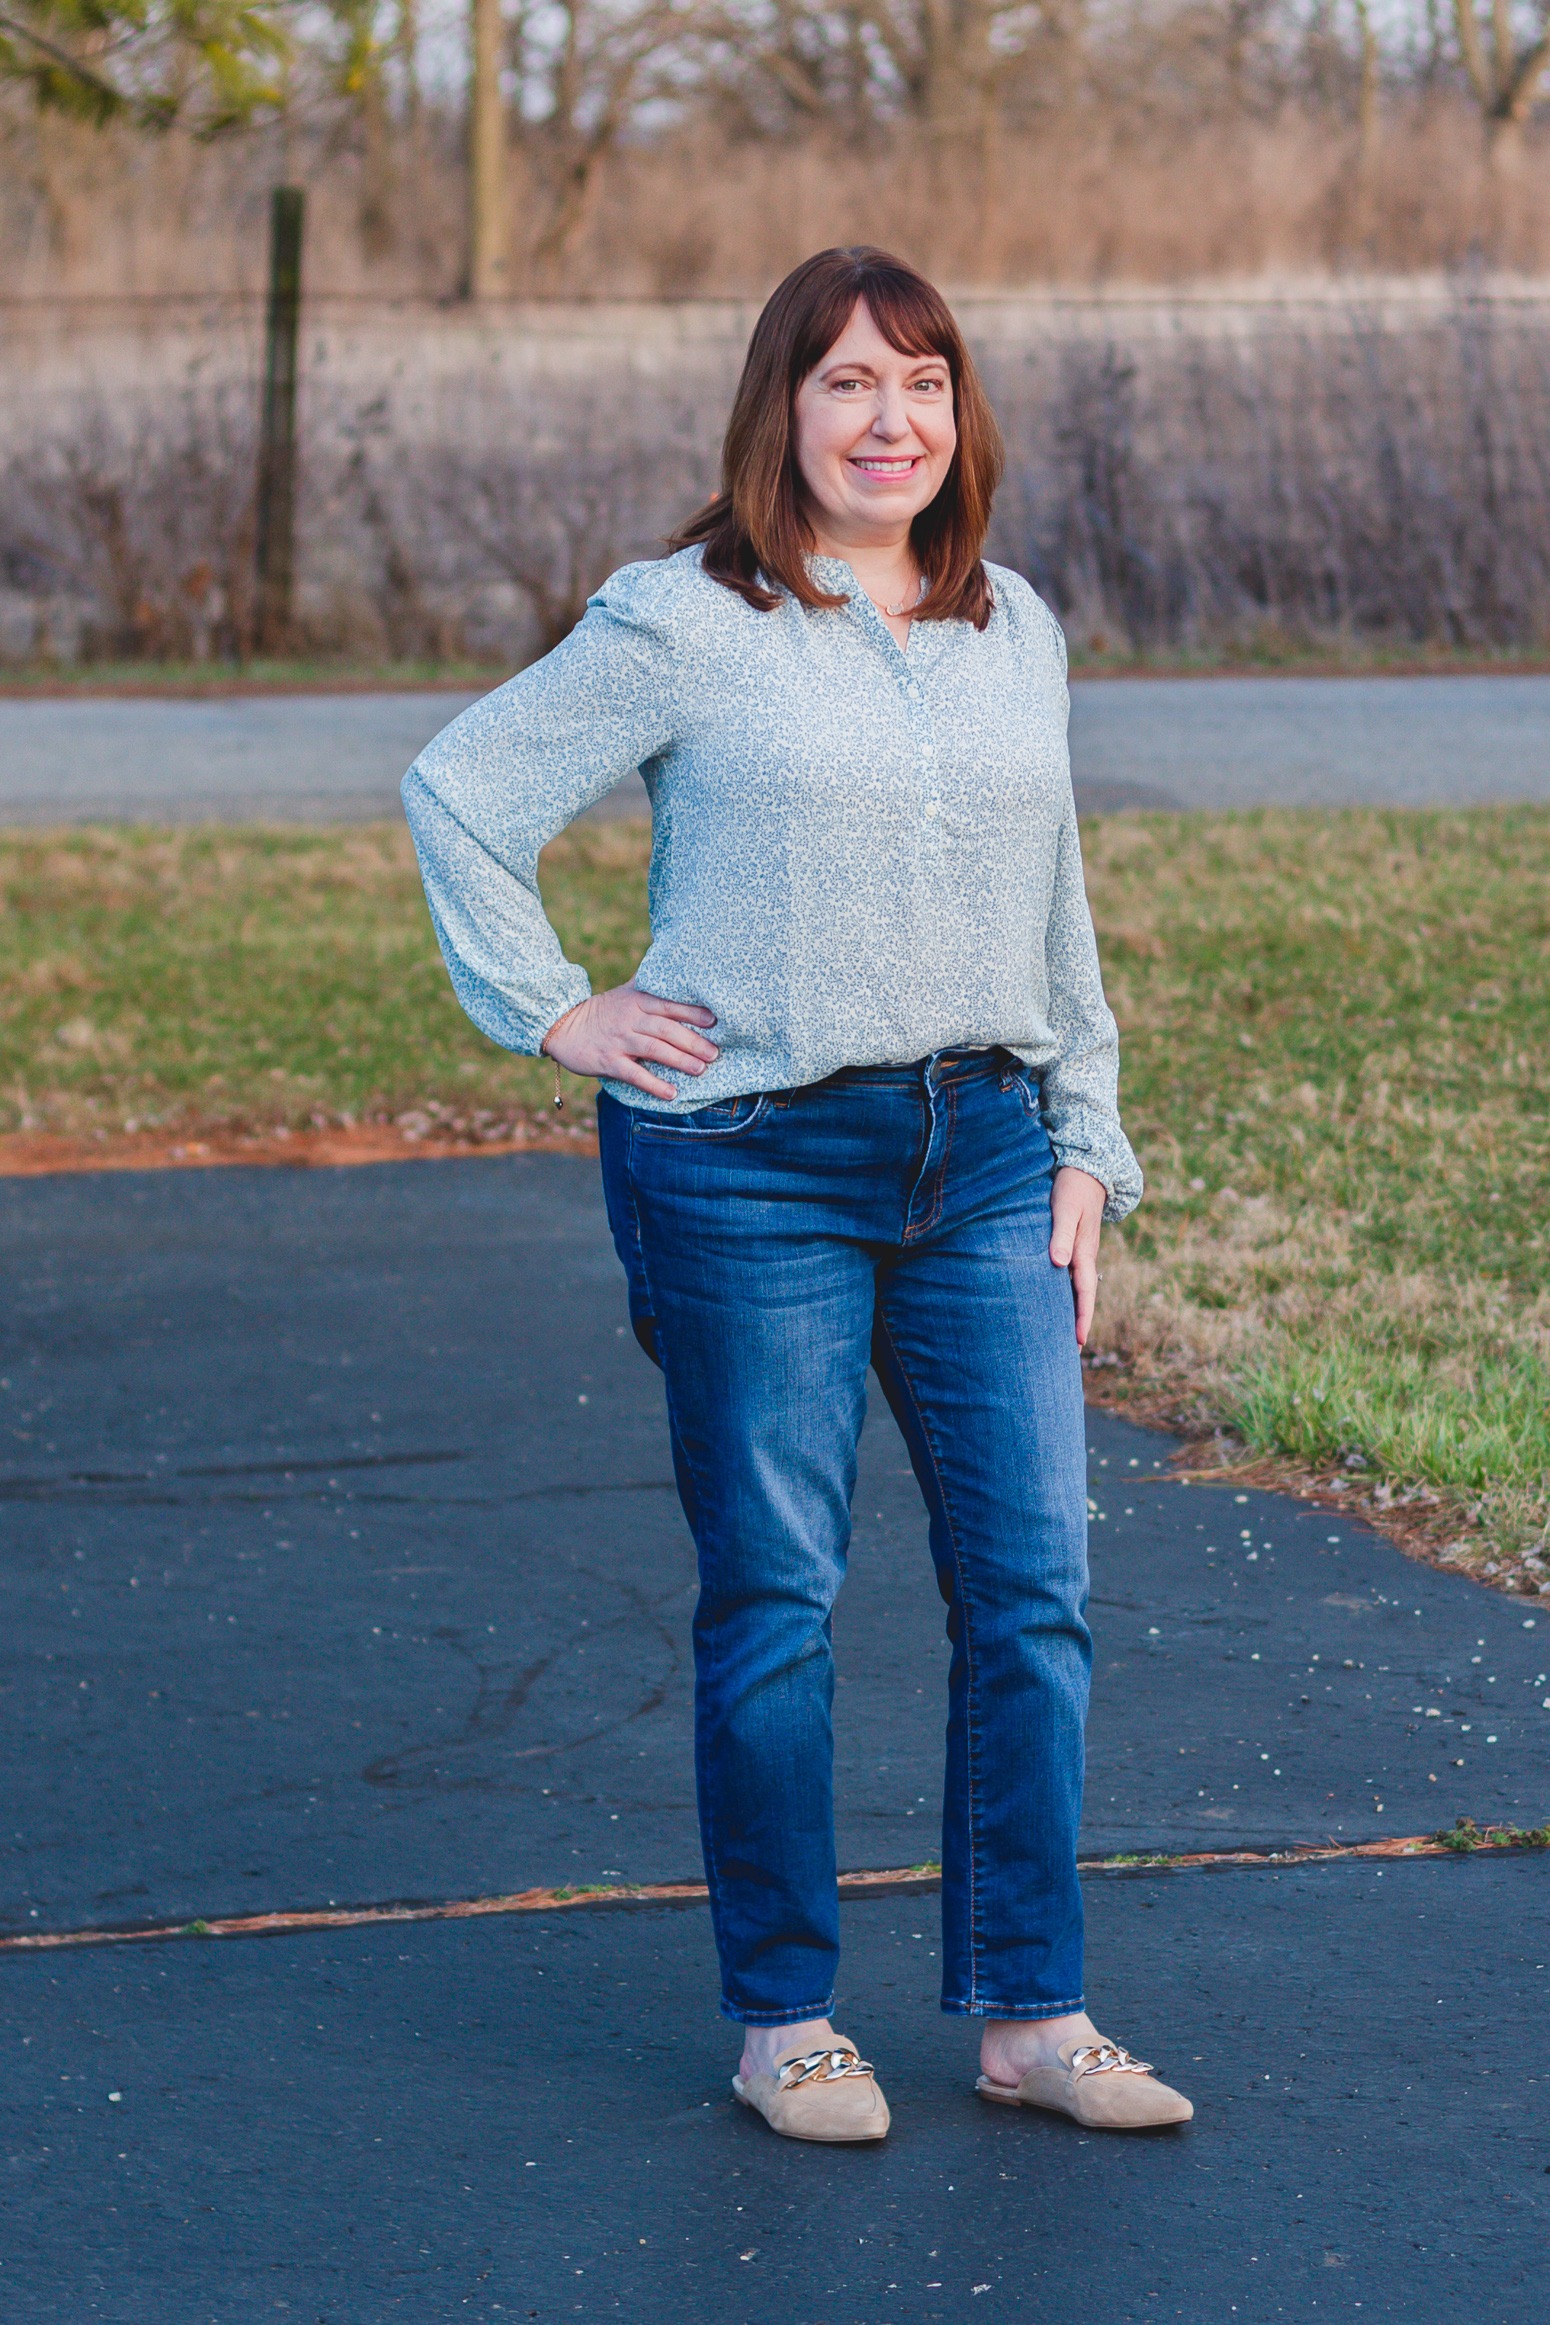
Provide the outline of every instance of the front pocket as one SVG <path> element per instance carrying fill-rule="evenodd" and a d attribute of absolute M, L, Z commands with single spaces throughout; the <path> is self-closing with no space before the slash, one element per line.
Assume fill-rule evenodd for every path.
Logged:
<path fill-rule="evenodd" d="M 1008 1077 L 1010 1085 L 1016 1091 L 1025 1112 L 1030 1119 L 1042 1126 L 1043 1121 L 1041 1089 L 1029 1070 L 1020 1065 Z"/>
<path fill-rule="evenodd" d="M 670 1116 L 636 1108 L 633 1128 L 639 1136 L 697 1143 L 732 1140 L 749 1132 L 762 1120 L 770 1105 L 769 1093 L 754 1093 L 715 1103 L 680 1115 Z"/>

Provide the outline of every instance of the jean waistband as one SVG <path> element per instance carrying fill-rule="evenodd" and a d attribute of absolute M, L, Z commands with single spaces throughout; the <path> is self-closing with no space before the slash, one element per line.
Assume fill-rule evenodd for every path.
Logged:
<path fill-rule="evenodd" d="M 937 1083 L 969 1080 L 993 1073 L 1000 1074 L 1019 1069 L 1019 1062 L 1009 1051 L 997 1046 L 988 1048 L 951 1047 L 914 1061 L 845 1067 L 825 1079 L 828 1085 L 845 1087 L 859 1085 L 917 1087 L 929 1077 Z"/>

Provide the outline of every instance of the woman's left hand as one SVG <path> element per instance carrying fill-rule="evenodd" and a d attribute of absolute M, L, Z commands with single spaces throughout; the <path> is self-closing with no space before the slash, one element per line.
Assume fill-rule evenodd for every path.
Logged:
<path fill-rule="evenodd" d="M 1052 1232 L 1049 1250 L 1051 1265 L 1069 1271 L 1075 1296 L 1075 1328 L 1078 1345 L 1085 1346 L 1091 1328 L 1098 1279 L 1097 1260 L 1106 1190 L 1102 1182 L 1078 1168 L 1064 1165 L 1056 1171 L 1051 1202 Z"/>

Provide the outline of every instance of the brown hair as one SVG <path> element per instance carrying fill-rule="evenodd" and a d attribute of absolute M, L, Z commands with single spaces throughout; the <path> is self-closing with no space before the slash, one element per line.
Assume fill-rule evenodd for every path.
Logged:
<path fill-rule="evenodd" d="M 914 613 L 917 619 L 965 619 L 984 629 L 994 604 L 981 555 L 1003 456 L 999 429 L 958 326 L 941 294 L 912 267 L 878 249 L 862 247 L 828 249 L 804 261 L 773 292 L 755 325 L 724 440 L 721 492 L 672 537 L 673 550 L 702 543 L 704 571 L 759 610 L 772 610 L 782 589 L 804 606 L 830 609 L 848 601 L 818 589 L 806 565 L 814 540 L 799 503 L 793 420 L 795 392 L 841 335 L 858 302 L 863 302 L 880 332 L 899 352 L 943 357 L 951 377 L 957 433 L 955 456 L 937 497 L 914 520 L 911 539 L 929 588 Z"/>

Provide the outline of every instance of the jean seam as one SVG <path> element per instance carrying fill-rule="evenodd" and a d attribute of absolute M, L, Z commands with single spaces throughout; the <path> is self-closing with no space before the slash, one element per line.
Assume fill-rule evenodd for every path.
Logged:
<path fill-rule="evenodd" d="M 944 1998 L 941 2007 L 945 2013 L 1026 2022 L 1034 2022 L 1072 2015 L 1085 2008 L 1085 1996 L 1081 1994 L 1052 2004 L 1040 2004 L 1035 2007 L 997 2002 L 976 1993 L 966 1998 Z"/>
<path fill-rule="evenodd" d="M 683 1138 L 692 1142 L 724 1142 L 738 1138 L 748 1133 L 762 1120 L 770 1102 L 768 1093 L 756 1093 L 753 1107 L 744 1119 L 723 1127 L 707 1129 L 687 1129 L 682 1117 L 661 1117 L 638 1125 L 644 1134 Z M 640 1113 L 642 1109 L 632 1109 L 632 1115 Z M 632 1119 L 632 1134 L 637 1126 Z"/>
<path fill-rule="evenodd" d="M 671 1378 L 666 1364 L 662 1335 L 662 1321 L 649 1279 L 643 1244 L 640 1238 L 632 1170 L 634 1141 L 637 1125 L 632 1111 L 628 1129 L 625 1162 L 625 1178 L 637 1240 L 642 1279 L 651 1298 L 656 1325 L 665 1399 L 670 1428 L 681 1450 L 685 1465 L 693 1476 L 702 1507 L 707 1506 L 704 1483 L 690 1454 L 688 1441 L 676 1423 Z M 724 1908 L 725 1902 L 714 1846 L 711 1837 L 712 1819 L 701 1819 L 702 1852 L 705 1862 L 708 1895 L 717 1908 Z M 697 1781 L 699 1774 L 699 1752 L 696 1738 L 695 1763 Z M 699 1546 L 696 1540 L 697 1579 L 699 1567 Z"/>
<path fill-rule="evenodd" d="M 966 1694 L 967 1772 L 969 1803 L 969 1875 L 970 1987 L 971 2001 L 978 2001 L 979 1903 L 979 1865 L 978 1796 L 976 1773 L 979 1744 L 975 1712 L 976 1696 L 976 1667 L 971 1600 L 960 1550 L 959 1535 L 938 1448 L 920 1399 L 880 1305 L 877 1327 L 916 1419 L 930 1460 L 952 1549 L 953 1565 L 964 1622 L 964 1645 L 967 1676 Z"/>
<path fill-rule="evenodd" d="M 956 1120 L 956 1092 L 952 1081 L 945 1079 L 937 1084 L 938 1092 L 946 1098 L 946 1117 L 942 1151 L 936 1172 L 936 1190 L 931 1211 L 927 1217 L 913 1226 L 907 1225 L 902 1241 L 906 1246 L 914 1244 L 930 1232 L 939 1222 L 945 1198 L 947 1174 Z M 928 1094 L 928 1112 L 932 1117 L 932 1134 L 927 1136 L 927 1157 L 928 1162 L 935 1129 L 934 1111 Z"/>
<path fill-rule="evenodd" d="M 776 2014 L 768 2012 L 734 2013 L 726 2008 L 726 1999 L 723 1995 L 723 2013 L 735 2023 L 750 2026 L 774 2028 L 828 2018 L 833 2008 L 835 1990 L 831 1988 L 827 1996 L 812 2004 L 795 2009 L 789 2013 Z"/>
<path fill-rule="evenodd" d="M 624 1185 L 630 1227 L 639 1277 L 650 1295 L 650 1286 L 647 1278 L 639 1215 L 631 1169 L 634 1130 L 633 1113 L 627 1127 L 624 1176 Z"/>

